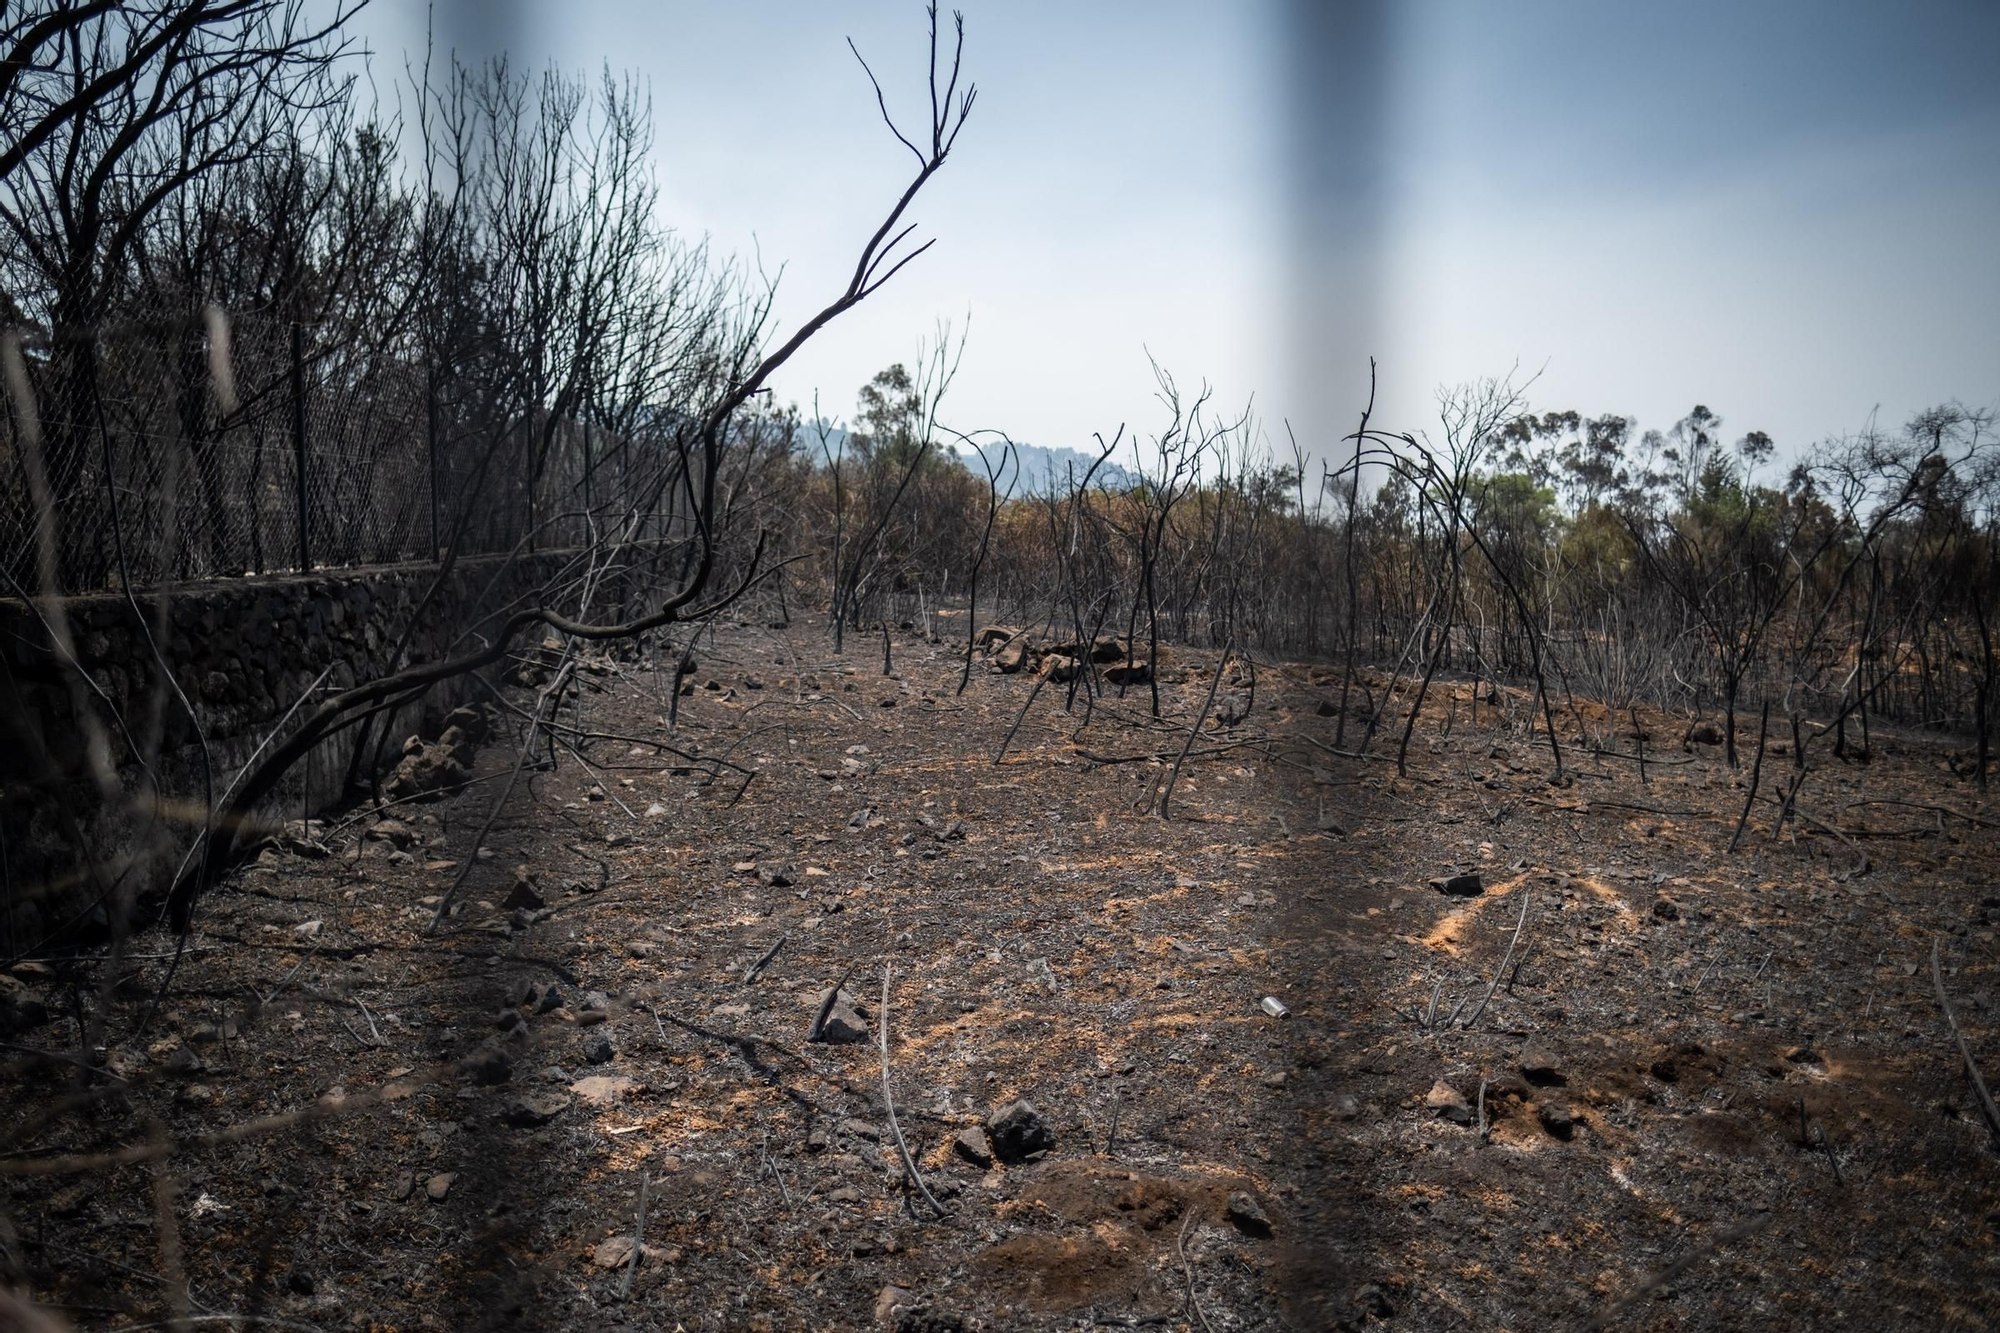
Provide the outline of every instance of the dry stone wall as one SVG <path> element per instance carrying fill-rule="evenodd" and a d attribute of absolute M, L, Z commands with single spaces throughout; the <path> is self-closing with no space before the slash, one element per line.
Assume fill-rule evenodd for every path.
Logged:
<path fill-rule="evenodd" d="M 140 595 L 138 609 L 117 593 L 73 598 L 63 603 L 83 680 L 62 667 L 40 608 L 0 598 L 0 954 L 15 955 L 109 919 L 104 890 L 135 902 L 170 878 L 210 808 L 298 699 L 324 695 L 383 673 L 437 574 L 429 564 L 183 586 Z M 409 646 L 410 661 L 435 659 L 478 642 L 461 636 L 511 611 L 567 555 L 551 554 L 510 562 L 498 557 L 462 560 L 431 601 Z M 281 819 L 313 814 L 342 803 L 353 742 L 342 736 L 323 745 L 274 796 L 268 815 Z M 391 722 L 395 740 L 471 697 L 471 682 L 448 682 Z M 105 795 L 91 752 L 93 733 L 102 738 L 102 764 L 115 775 L 117 795 Z M 162 686 L 161 659 L 186 703 Z M 402 757 L 398 743 L 385 751 L 390 764 Z M 110 875 L 85 873 L 92 861 Z"/>

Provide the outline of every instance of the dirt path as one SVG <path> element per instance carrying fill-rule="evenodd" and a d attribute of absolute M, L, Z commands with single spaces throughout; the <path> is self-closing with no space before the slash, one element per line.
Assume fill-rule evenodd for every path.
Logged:
<path fill-rule="evenodd" d="M 1940 832 L 1871 840 L 1872 874 L 1836 884 L 1851 855 L 1821 838 L 1718 855 L 1742 798 L 1714 753 L 1661 752 L 1643 788 L 1628 762 L 1552 789 L 1545 762 L 1458 685 L 1420 731 L 1408 780 L 1386 763 L 1333 756 L 1325 670 L 1261 668 L 1248 718 L 1203 732 L 1164 822 L 1139 811 L 1207 689 L 1212 657 L 1169 667 L 1166 726 L 1150 722 L 1143 693 L 1100 703 L 1085 733 L 1048 685 L 999 766 L 992 762 L 1033 681 L 979 673 L 961 698 L 951 648 L 899 635 L 895 676 L 831 659 L 818 635 L 735 628 L 703 651 L 670 733 L 664 677 L 613 664 L 586 678 L 587 771 L 568 753 L 516 789 L 445 933 L 422 933 L 504 779 L 326 834 L 325 860 L 276 848 L 213 900 L 155 1031 L 111 1062 L 129 1085 L 12 1139 L 41 1158 L 145 1143 L 154 1116 L 177 1144 L 164 1173 L 145 1163 L 6 1182 L 33 1292 L 90 1328 L 161 1318 L 180 1266 L 194 1313 L 250 1312 L 317 1328 L 869 1328 L 885 1286 L 908 1291 L 901 1328 L 1580 1327 L 1677 1260 L 1747 1227 L 1638 1300 L 1619 1328 L 1979 1327 L 1996 1316 L 2000 1171 L 1928 992 L 1935 935 L 1973 1047 L 1994 1061 L 1994 833 L 1955 818 Z M 1822 818 L 1861 793 L 1915 800 L 1933 756 L 1916 745 L 1810 787 Z M 1055 1141 L 1032 1160 L 976 1166 L 958 1140 L 1022 1097 Z M 907 1188 L 884 1103 L 876 1031 L 886 961 L 895 1115 L 945 1219 Z M 824 991 L 846 976 L 869 1042 L 804 1043 Z M 129 1030 L 165 963 L 143 958 L 112 977 L 113 1031 Z M 22 1107 L 87 1088 L 76 1068 L 19 1074 Z M 52 998 L 108 979 L 81 961 L 20 978 Z M 317 1105 L 319 1118 L 203 1146 L 197 1136 Z M 1863 806 L 1841 818 L 1890 831 L 1931 815 Z M 1464 1028 L 1498 971 L 1526 899 L 1528 924 L 1491 1003 Z M 1431 879 L 1477 871 L 1478 896 L 1446 897 Z M 60 1017 L 22 1039 L 54 1049 L 77 1031 Z M 171 1185 L 173 1246 L 162 1246 L 160 1183 Z M 628 1263 L 645 1177 L 644 1251 Z"/>

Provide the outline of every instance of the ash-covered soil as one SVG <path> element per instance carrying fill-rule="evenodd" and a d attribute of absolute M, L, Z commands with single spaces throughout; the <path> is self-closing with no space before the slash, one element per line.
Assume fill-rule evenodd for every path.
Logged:
<path fill-rule="evenodd" d="M 13 1289 L 72 1325 L 309 1328 L 1158 1329 L 1981 1328 L 2000 1320 L 2000 1158 L 1937 1000 L 1931 950 L 1970 1050 L 2000 1079 L 1998 813 L 1951 771 L 1946 738 L 1876 732 L 1871 763 L 1840 765 L 1821 741 L 1798 801 L 1807 819 L 1773 840 L 1774 803 L 1760 799 L 1733 855 L 1755 730 L 1739 772 L 1656 713 L 1642 782 L 1629 724 L 1613 758 L 1573 753 L 1561 786 L 1522 691 L 1487 703 L 1466 680 L 1435 686 L 1401 778 L 1389 727 L 1361 758 L 1334 753 L 1339 671 L 1319 663 L 1231 667 L 1191 752 L 1164 820 L 1146 812 L 1210 689 L 1215 655 L 1186 651 L 1164 668 L 1159 723 L 1143 685 L 1087 704 L 1045 684 L 998 765 L 993 760 L 1037 678 L 982 669 L 956 694 L 963 616 L 896 637 L 893 675 L 866 640 L 836 660 L 821 628 L 723 628 L 667 724 L 673 677 L 632 662 L 587 662 L 583 692 L 474 847 L 515 760 L 503 734 L 480 747 L 474 783 L 448 798 L 291 830 L 211 897 L 149 1028 L 131 1040 L 173 962 L 170 936 L 10 966 L 3 1238 Z M 471 861 L 455 913 L 430 934 L 439 899 Z M 1774 742 L 1762 783 L 1781 793 L 1792 758 Z M 880 1048 L 885 974 L 891 1125 Z M 898 1128 L 930 1199 L 906 1180 Z"/>

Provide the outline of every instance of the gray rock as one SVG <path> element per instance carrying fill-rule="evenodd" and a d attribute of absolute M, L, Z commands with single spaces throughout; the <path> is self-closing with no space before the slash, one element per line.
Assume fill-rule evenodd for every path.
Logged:
<path fill-rule="evenodd" d="M 1557 1100 L 1545 1103 L 1540 1107 L 1539 1118 L 1542 1125 L 1549 1134 L 1560 1140 L 1569 1140 L 1574 1133 L 1575 1115 L 1566 1101 Z"/>
<path fill-rule="evenodd" d="M 953 1152 L 963 1160 L 983 1170 L 992 1167 L 994 1160 L 992 1149 L 984 1129 L 978 1126 L 971 1126 L 961 1131 L 954 1139 Z"/>
<path fill-rule="evenodd" d="M 1255 1197 L 1244 1191 L 1231 1191 L 1226 1200 L 1226 1215 L 1233 1225 L 1247 1234 L 1255 1236 L 1269 1236 L 1272 1231 L 1272 1224 L 1268 1215 Z"/>
<path fill-rule="evenodd" d="M 509 1125 L 516 1128 L 532 1128 L 547 1124 L 572 1104 L 570 1097 L 554 1094 L 521 1096 L 511 1099 L 502 1110 L 502 1118 Z"/>
<path fill-rule="evenodd" d="M 20 983 L 14 978 L 0 975 L 0 1037 L 10 1037 L 38 1027 L 49 1021 L 49 1011 L 46 1003 L 38 992 Z"/>
<path fill-rule="evenodd" d="M 385 818 L 376 822 L 364 836 L 367 841 L 386 841 L 399 850 L 406 849 L 415 843 L 416 837 L 415 831 L 401 821 L 391 818 Z"/>
<path fill-rule="evenodd" d="M 1362 1316 L 1385 1320 L 1393 1317 L 1396 1312 L 1394 1306 L 1380 1286 L 1370 1283 L 1358 1288 L 1354 1294 L 1353 1305 Z"/>
<path fill-rule="evenodd" d="M 513 1072 L 511 1058 L 504 1052 L 491 1046 L 483 1047 L 467 1059 L 465 1066 L 466 1072 L 475 1084 L 482 1086 L 493 1086 L 509 1081 Z"/>
<path fill-rule="evenodd" d="M 615 1052 L 609 1037 L 602 1033 L 596 1033 L 586 1042 L 583 1049 L 584 1059 L 593 1064 L 602 1064 L 610 1062 L 614 1057 Z"/>
<path fill-rule="evenodd" d="M 816 1028 L 808 1034 L 808 1041 L 838 1044 L 854 1044 L 869 1040 L 868 1020 L 866 1012 L 849 992 L 841 990 L 836 993 L 822 992 L 816 1012 L 824 1008 L 824 1016 Z"/>
<path fill-rule="evenodd" d="M 1468 1125 L 1473 1122 L 1474 1112 L 1464 1097 L 1459 1091 L 1443 1081 L 1438 1079 L 1426 1095 L 1425 1104 L 1437 1117 L 1462 1125 Z"/>
<path fill-rule="evenodd" d="M 916 1299 L 913 1293 L 906 1289 L 892 1285 L 882 1287 L 876 1298 L 873 1311 L 876 1322 L 885 1328 L 894 1329 L 900 1323 L 902 1315 L 916 1307 Z"/>
<path fill-rule="evenodd" d="M 456 1173 L 445 1172 L 433 1175 L 425 1183 L 426 1194 L 432 1201 L 441 1201 L 446 1198 L 456 1178 Z"/>
<path fill-rule="evenodd" d="M 988 1118 L 985 1128 L 995 1156 L 1002 1162 L 1018 1162 L 1055 1148 L 1056 1135 L 1036 1107 L 1024 1097 L 995 1110 Z"/>
<path fill-rule="evenodd" d="M 459 749 L 440 742 L 423 746 L 401 760 L 384 784 L 383 793 L 390 800 L 436 800 L 447 791 L 463 784 L 469 775 Z"/>
<path fill-rule="evenodd" d="M 484 713 L 476 708 L 467 706 L 454 709 L 444 719 L 443 739 L 450 739 L 450 731 L 457 729 L 467 741 L 474 743 L 484 740 L 487 733 L 487 720 Z"/>
<path fill-rule="evenodd" d="M 1540 1042 L 1530 1042 L 1524 1049 L 1519 1061 L 1520 1071 L 1529 1082 L 1540 1085 L 1560 1085 L 1567 1082 L 1555 1053 L 1546 1045 Z"/>
<path fill-rule="evenodd" d="M 1481 876 L 1476 871 L 1433 881 L 1434 886 L 1447 896 L 1460 897 L 1478 896 L 1484 893 L 1485 887 Z"/>

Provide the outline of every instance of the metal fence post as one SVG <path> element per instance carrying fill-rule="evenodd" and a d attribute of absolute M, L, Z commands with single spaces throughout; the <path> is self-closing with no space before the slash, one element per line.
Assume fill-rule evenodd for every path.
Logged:
<path fill-rule="evenodd" d="M 530 412 L 522 433 L 523 449 L 523 479 L 526 513 L 526 550 L 530 555 L 537 551 L 535 516 L 535 485 L 536 479 L 534 457 L 535 414 Z"/>
<path fill-rule="evenodd" d="M 427 444 L 430 473 L 430 514 L 431 546 L 433 561 L 441 560 L 440 515 L 440 473 L 438 444 L 436 368 L 434 362 L 427 371 Z"/>
<path fill-rule="evenodd" d="M 310 572 L 309 513 L 307 471 L 306 419 L 304 397 L 304 362 L 302 326 L 294 321 L 291 326 L 291 385 L 293 429 L 295 458 L 299 569 L 303 573 Z"/>

